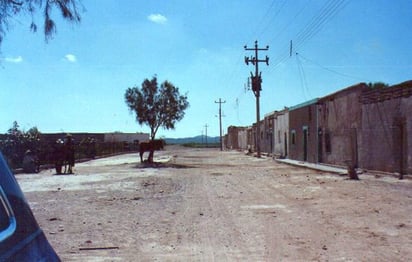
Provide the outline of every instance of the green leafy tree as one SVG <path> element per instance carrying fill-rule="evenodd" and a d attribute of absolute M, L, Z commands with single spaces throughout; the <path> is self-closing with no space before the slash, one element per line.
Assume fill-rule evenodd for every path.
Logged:
<path fill-rule="evenodd" d="M 167 129 L 174 129 L 177 122 L 183 119 L 185 112 L 189 105 L 187 98 L 187 94 L 181 95 L 178 88 L 168 81 L 164 81 L 159 87 L 157 79 L 155 75 L 151 80 L 145 79 L 142 84 L 141 88 L 135 87 L 128 88 L 125 93 L 125 101 L 131 112 L 136 113 L 136 121 L 141 125 L 147 125 L 150 129 L 150 137 L 152 141 L 154 140 L 157 132 L 160 127 Z M 151 156 L 154 154 L 151 150 Z"/>
<path fill-rule="evenodd" d="M 21 14 L 28 14 L 33 18 L 29 26 L 31 31 L 36 32 L 38 27 L 34 17 L 37 12 L 43 13 L 44 17 L 43 28 L 46 41 L 51 38 L 56 31 L 56 25 L 52 17 L 52 12 L 55 8 L 59 11 L 64 19 L 73 22 L 80 22 L 81 18 L 79 12 L 79 8 L 81 5 L 80 0 L 0 0 L 0 46 L 3 39 L 11 25 L 10 21 L 15 21 L 14 16 L 15 17 Z"/>

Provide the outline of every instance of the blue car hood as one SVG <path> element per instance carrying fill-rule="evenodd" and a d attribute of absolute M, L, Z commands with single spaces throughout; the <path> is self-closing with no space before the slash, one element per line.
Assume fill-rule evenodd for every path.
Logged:
<path fill-rule="evenodd" d="M 13 174 L 9 168 L 2 154 L 0 152 L 0 261 L 60 261 L 60 260 L 37 223 L 28 203 Z"/>

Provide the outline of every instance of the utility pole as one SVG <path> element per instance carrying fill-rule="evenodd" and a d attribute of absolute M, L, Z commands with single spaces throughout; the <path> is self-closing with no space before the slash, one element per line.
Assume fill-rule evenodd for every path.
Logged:
<path fill-rule="evenodd" d="M 258 55 L 258 51 L 266 51 L 270 48 L 267 45 L 266 48 L 258 48 L 258 42 L 256 39 L 254 48 L 248 48 L 246 44 L 243 48 L 247 51 L 255 51 L 255 56 L 247 57 L 245 55 L 245 62 L 247 66 L 251 62 L 255 67 L 255 76 L 251 71 L 252 86 L 252 90 L 256 98 L 256 141 L 257 157 L 261 157 L 260 144 L 260 95 L 262 79 L 261 76 L 261 72 L 259 72 L 258 66 L 259 62 L 265 62 L 269 66 L 269 59 L 268 55 L 264 60 L 259 60 Z"/>
<path fill-rule="evenodd" d="M 215 101 L 215 103 L 219 103 L 219 118 L 220 134 L 220 147 L 221 151 L 223 151 L 222 130 L 222 120 L 221 105 L 222 103 L 226 103 L 226 101 L 221 101 L 221 98 L 219 98 L 219 101 Z"/>
<path fill-rule="evenodd" d="M 207 134 L 207 129 L 208 125 L 207 124 L 203 127 L 205 127 L 205 135 L 206 147 L 208 147 Z"/>

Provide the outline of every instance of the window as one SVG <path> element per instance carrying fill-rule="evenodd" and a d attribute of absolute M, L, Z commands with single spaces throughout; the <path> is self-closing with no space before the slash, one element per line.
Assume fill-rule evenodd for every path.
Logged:
<path fill-rule="evenodd" d="M 0 242 L 4 241 L 6 239 L 12 235 L 16 229 L 16 221 L 14 215 L 12 211 L 9 203 L 3 190 L 0 185 Z"/>
<path fill-rule="evenodd" d="M 293 130 L 291 132 L 291 144 L 294 145 L 296 144 L 296 132 L 297 131 Z"/>

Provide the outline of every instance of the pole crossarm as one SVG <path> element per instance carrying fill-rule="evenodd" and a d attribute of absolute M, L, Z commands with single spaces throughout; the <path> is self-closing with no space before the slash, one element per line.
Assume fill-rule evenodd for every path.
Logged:
<path fill-rule="evenodd" d="M 260 59 L 255 59 L 257 58 L 250 56 L 252 57 L 246 57 L 245 55 L 245 62 L 247 66 L 250 62 L 253 65 L 257 64 L 259 62 L 265 62 L 268 66 L 269 64 L 269 58 L 267 55 L 266 58 L 264 60 Z"/>
<path fill-rule="evenodd" d="M 250 65 L 248 64 L 250 63 L 255 66 L 255 74 L 254 76 L 251 72 L 252 82 L 252 90 L 257 98 L 258 97 L 260 96 L 262 78 L 261 77 L 261 73 L 259 72 L 258 65 L 260 63 L 266 63 L 266 65 L 269 65 L 269 57 L 266 55 L 265 59 L 259 59 L 258 56 L 258 51 L 268 51 L 269 47 L 269 46 L 264 47 L 266 48 L 259 48 L 258 46 L 258 42 L 256 39 L 254 48 L 248 48 L 246 44 L 243 48 L 247 51 L 255 51 L 255 56 L 251 56 L 249 57 L 245 56 L 245 61 L 246 65 Z"/>

